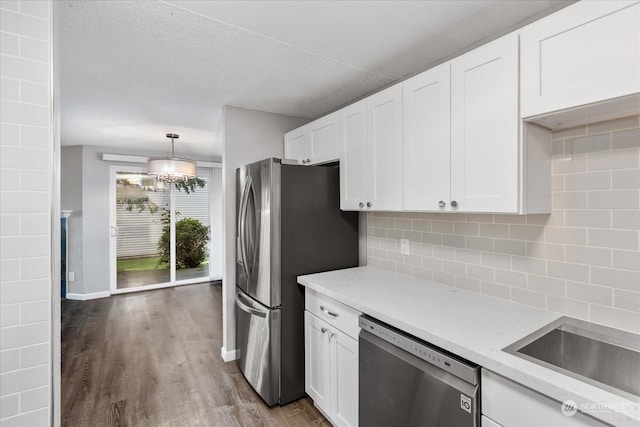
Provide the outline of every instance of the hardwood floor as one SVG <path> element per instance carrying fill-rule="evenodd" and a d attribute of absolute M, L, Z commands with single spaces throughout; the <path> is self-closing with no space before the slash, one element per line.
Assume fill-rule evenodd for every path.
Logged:
<path fill-rule="evenodd" d="M 62 301 L 62 426 L 330 426 L 308 397 L 282 407 L 268 408 L 246 381 L 234 362 L 224 363 L 221 358 L 222 328 L 221 283 L 216 282 L 116 296 L 92 301 Z"/>

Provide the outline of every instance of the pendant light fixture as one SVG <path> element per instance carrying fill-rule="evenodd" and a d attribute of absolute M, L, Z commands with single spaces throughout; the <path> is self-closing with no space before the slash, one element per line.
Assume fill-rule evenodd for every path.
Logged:
<path fill-rule="evenodd" d="M 167 133 L 166 137 L 171 139 L 171 157 L 159 158 L 161 157 L 153 157 L 148 159 L 147 168 L 147 174 L 152 176 L 156 179 L 161 181 L 173 183 L 181 181 L 185 182 L 192 178 L 196 178 L 197 164 L 192 160 L 175 157 L 174 150 L 175 139 L 179 138 L 179 134 Z"/>

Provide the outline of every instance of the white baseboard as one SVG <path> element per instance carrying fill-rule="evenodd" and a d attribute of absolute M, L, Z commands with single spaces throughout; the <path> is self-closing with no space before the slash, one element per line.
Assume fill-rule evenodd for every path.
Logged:
<path fill-rule="evenodd" d="M 102 292 L 98 292 L 85 294 L 73 293 L 67 293 L 66 295 L 66 299 L 83 301 L 87 300 L 103 298 L 110 297 L 111 295 L 109 291 L 104 291 Z"/>
<path fill-rule="evenodd" d="M 239 355 L 238 354 L 238 349 L 234 350 L 228 351 L 223 347 L 221 349 L 221 356 L 224 362 L 229 362 L 237 359 Z"/>

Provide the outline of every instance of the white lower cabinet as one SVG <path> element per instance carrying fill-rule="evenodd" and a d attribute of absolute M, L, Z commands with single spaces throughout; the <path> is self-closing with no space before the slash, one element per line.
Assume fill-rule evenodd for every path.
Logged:
<path fill-rule="evenodd" d="M 524 427 L 554 426 L 573 427 L 583 426 L 602 427 L 607 425 L 580 412 L 576 412 L 571 415 L 565 415 L 562 410 L 562 403 L 536 392 L 488 370 L 482 369 L 481 388 L 482 414 L 482 427 L 491 427 L 500 426 L 509 427 L 513 426 Z"/>
<path fill-rule="evenodd" d="M 310 296 L 308 290 L 305 315 L 305 390 L 315 404 L 335 426 L 354 427 L 358 425 L 358 351 L 357 322 L 359 313 L 342 304 L 315 293 Z M 343 326 L 348 333 L 338 328 L 337 325 Z M 328 320 L 317 317 L 321 315 Z"/>

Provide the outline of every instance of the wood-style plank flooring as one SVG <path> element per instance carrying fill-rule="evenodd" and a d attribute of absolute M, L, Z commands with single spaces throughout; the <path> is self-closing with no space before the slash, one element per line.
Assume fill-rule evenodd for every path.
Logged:
<path fill-rule="evenodd" d="M 222 328 L 221 283 L 216 282 L 122 295 L 91 301 L 62 301 L 62 395 L 61 422 L 63 426 L 330 426 L 308 397 L 283 407 L 268 408 L 246 381 L 234 362 L 224 363 L 221 358 Z"/>

